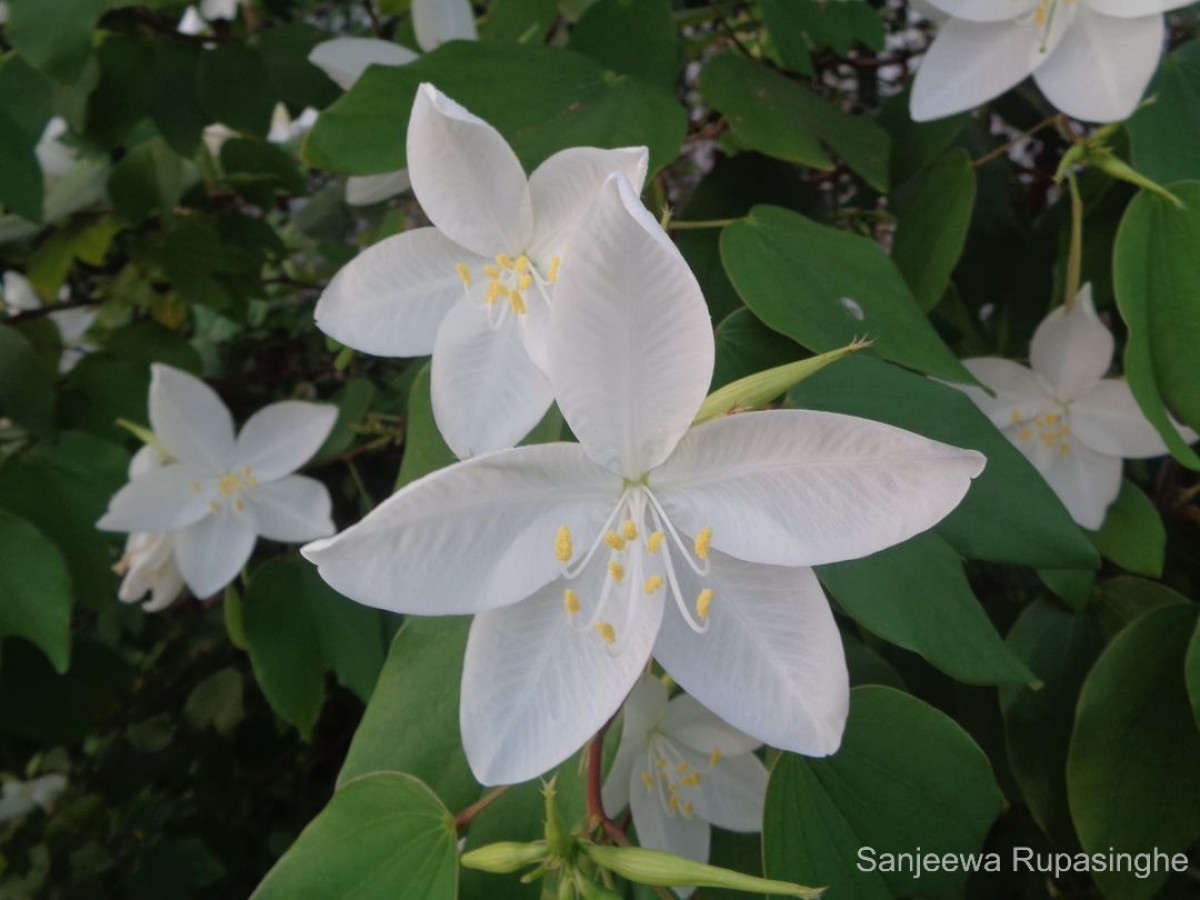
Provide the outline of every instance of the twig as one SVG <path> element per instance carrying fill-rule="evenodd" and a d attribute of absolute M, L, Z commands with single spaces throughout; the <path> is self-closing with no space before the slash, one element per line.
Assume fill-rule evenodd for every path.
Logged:
<path fill-rule="evenodd" d="M 604 736 L 612 722 L 611 718 L 596 734 L 589 749 L 587 779 L 587 798 L 589 818 L 592 825 L 602 827 L 611 841 L 620 846 L 629 846 L 630 842 L 624 832 L 608 816 L 603 808 L 602 793 L 602 768 Z"/>
<path fill-rule="evenodd" d="M 2 320 L 5 324 L 42 318 L 64 310 L 94 306 L 99 306 L 101 302 L 91 299 L 79 299 L 45 305 L 29 310 L 24 310 L 8 316 Z"/>
<path fill-rule="evenodd" d="M 482 796 L 479 800 L 462 810 L 456 817 L 454 822 L 456 831 L 460 832 L 469 826 L 476 816 L 509 790 L 511 786 L 505 785 L 494 788 Z"/>

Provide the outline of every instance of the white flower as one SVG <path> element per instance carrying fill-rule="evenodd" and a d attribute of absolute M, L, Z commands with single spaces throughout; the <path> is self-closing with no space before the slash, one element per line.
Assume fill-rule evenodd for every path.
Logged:
<path fill-rule="evenodd" d="M 564 265 L 550 326 L 550 373 L 562 413 L 579 441 L 517 448 L 458 463 L 407 486 L 348 531 L 302 549 L 336 590 L 367 605 L 421 615 L 477 613 L 468 641 L 461 698 L 461 723 L 466 753 L 475 774 L 485 784 L 520 782 L 542 773 L 570 755 L 615 712 L 652 654 L 688 693 L 736 727 L 774 746 L 815 755 L 831 754 L 839 744 L 848 705 L 847 673 L 835 621 L 811 566 L 864 556 L 926 530 L 956 506 L 983 465 L 982 457 L 878 423 L 819 411 L 770 411 L 725 417 L 688 430 L 709 386 L 715 353 L 711 325 L 699 287 L 683 259 L 620 174 L 605 183 Z"/>
<path fill-rule="evenodd" d="M 86 332 L 90 329 L 98 314 L 98 309 L 81 307 L 56 311 L 47 316 L 55 324 L 59 331 L 62 348 L 57 369 L 62 373 L 70 371 L 95 346 L 85 339 Z M 16 270 L 6 270 L 3 276 L 3 298 L 5 311 L 11 315 L 40 308 L 43 304 L 28 279 Z M 60 303 L 69 299 L 69 292 L 65 284 L 57 297 Z"/>
<path fill-rule="evenodd" d="M 968 110 L 1006 92 L 1031 75 L 1052 104 L 1072 118 L 1095 122 L 1121 121 L 1133 113 L 1157 67 L 1165 42 L 1164 12 L 1186 5 L 1193 0 L 928 0 L 932 6 L 949 15 L 921 63 L 912 92 L 911 110 L 914 120 L 926 121 Z"/>
<path fill-rule="evenodd" d="M 1070 311 L 1064 306 L 1053 311 L 1038 327 L 1032 339 L 1030 354 L 1031 369 L 1003 358 L 980 358 L 964 360 L 965 367 L 996 396 L 978 388 L 959 386 L 1038 470 L 1079 525 L 1094 530 L 1102 526 L 1107 508 L 1119 494 L 1123 458 L 1151 458 L 1168 452 L 1163 440 L 1139 408 L 1125 380 L 1105 377 L 1114 354 L 1114 338 L 1095 312 L 1090 285 L 1084 285 Z"/>
<path fill-rule="evenodd" d="M 710 824 L 736 832 L 760 832 L 769 771 L 753 753 L 761 744 L 727 724 L 685 693 L 670 700 L 662 681 L 643 674 L 626 700 L 620 743 L 603 788 L 603 806 L 610 816 L 629 805 L 641 846 L 666 851 L 703 863 L 709 860 Z M 675 889 L 683 897 L 691 893 L 691 889 Z"/>
<path fill-rule="evenodd" d="M 207 29 L 207 23 L 217 19 L 233 20 L 237 15 L 241 0 L 200 0 L 199 7 L 194 5 L 187 7 L 176 28 L 179 32 L 186 35 L 199 35 Z"/>
<path fill-rule="evenodd" d="M 331 430 L 338 412 L 333 406 L 295 401 L 276 402 L 252 415 L 235 440 L 231 415 L 216 393 L 196 377 L 161 364 L 154 364 L 149 399 L 149 415 L 152 431 L 172 461 L 135 477 L 114 496 L 98 527 L 105 530 L 173 534 L 175 560 L 186 584 L 196 597 L 209 597 L 230 582 L 249 559 L 258 536 L 285 542 L 301 542 L 333 533 L 330 496 L 323 484 L 309 477 L 292 474 L 316 452 Z"/>
<path fill-rule="evenodd" d="M 318 115 L 318 111 L 310 107 L 304 109 L 298 117 L 292 118 L 285 104 L 277 103 L 273 111 L 271 123 L 267 139 L 270 143 L 284 144 L 301 137 L 309 131 L 315 123 Z"/>
<path fill-rule="evenodd" d="M 571 148 L 552 155 L 527 178 L 511 148 L 496 130 L 426 83 L 416 94 L 407 135 L 407 156 L 414 193 L 435 227 L 419 228 L 388 238 L 368 248 L 338 273 L 318 301 L 315 320 L 323 331 L 352 348 L 382 356 L 412 357 L 432 354 L 431 390 L 435 419 L 448 445 L 460 458 L 514 446 L 539 422 L 554 398 L 545 372 L 551 292 L 577 224 L 606 177 L 623 171 L 640 191 L 649 160 L 645 148 L 606 149 Z M 571 247 L 586 246 L 593 238 L 582 232 Z"/>
<path fill-rule="evenodd" d="M 68 784 L 67 776 L 60 773 L 54 773 L 27 781 L 7 780 L 0 789 L 0 822 L 17 820 L 23 818 L 39 806 L 44 812 L 50 812 L 60 796 L 65 790 Z"/>
<path fill-rule="evenodd" d="M 131 603 L 140 601 L 148 592 L 151 596 L 142 608 L 148 612 L 161 611 L 172 604 L 185 587 L 182 576 L 174 559 L 174 539 L 170 533 L 156 533 L 136 532 L 129 535 L 122 558 L 113 571 L 124 576 L 117 597 L 123 602 Z M 128 474 L 131 480 L 162 467 L 167 462 L 153 446 L 146 445 L 135 454 L 130 464 Z"/>

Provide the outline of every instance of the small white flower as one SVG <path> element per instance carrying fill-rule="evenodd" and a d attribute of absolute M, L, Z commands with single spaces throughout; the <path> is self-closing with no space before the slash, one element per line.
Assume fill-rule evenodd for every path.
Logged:
<path fill-rule="evenodd" d="M 209 22 L 218 19 L 233 20 L 237 15 L 241 0 L 200 0 L 199 6 L 194 5 L 187 7 L 176 28 L 179 32 L 186 35 L 199 35 L 205 31 Z"/>
<path fill-rule="evenodd" d="M 184 583 L 174 558 L 174 539 L 170 533 L 157 534 L 136 532 L 129 535 L 122 558 L 113 571 L 124 576 L 117 595 L 120 600 L 128 603 L 139 602 L 148 592 L 151 598 L 142 606 L 146 612 L 157 612 L 170 606 L 184 589 Z M 152 446 L 146 445 L 135 454 L 129 466 L 128 477 L 133 480 L 166 464 L 166 459 Z"/>
<path fill-rule="evenodd" d="M 940 25 L 935 40 L 919 66 L 912 94 L 911 111 L 915 121 L 937 119 L 970 109 L 999 96 L 1031 75 L 1051 103 L 1070 117 L 1091 122 L 1121 121 L 1133 113 L 1158 65 L 1165 44 L 1164 12 L 1186 5 L 1193 0 L 928 0 L 929 4 L 950 17 Z"/>
<path fill-rule="evenodd" d="M 709 861 L 710 824 L 736 832 L 760 832 L 769 774 L 753 752 L 762 744 L 725 723 L 686 693 L 670 699 L 662 681 L 643 674 L 627 698 L 619 746 L 603 788 L 603 806 L 610 816 L 629 805 L 640 845 L 677 854 L 701 863 Z M 683 897 L 692 889 L 675 889 Z"/>
<path fill-rule="evenodd" d="M 49 813 L 68 785 L 67 775 L 54 773 L 27 781 L 7 780 L 0 789 L 0 822 L 11 821 L 21 819 L 37 808 Z"/>
<path fill-rule="evenodd" d="M 284 542 L 302 542 L 333 533 L 330 496 L 323 484 L 309 477 L 292 474 L 315 453 L 332 429 L 338 412 L 334 406 L 296 401 L 277 402 L 253 414 L 235 440 L 231 414 L 214 391 L 194 376 L 161 364 L 152 366 L 149 413 L 151 429 L 172 461 L 132 479 L 114 496 L 98 527 L 104 530 L 172 534 L 174 558 L 185 583 L 196 597 L 209 597 L 230 582 L 249 559 L 258 536 Z"/>
<path fill-rule="evenodd" d="M 98 315 L 98 309 L 80 307 L 53 312 L 47 317 L 58 327 L 62 348 L 59 359 L 58 368 L 61 373 L 69 372 L 87 353 L 96 348 L 84 338 Z M 3 298 L 5 311 L 10 315 L 40 308 L 43 304 L 27 278 L 16 270 L 6 270 L 3 276 Z M 64 285 L 58 296 L 58 302 L 64 302 L 69 299 L 69 289 Z"/>

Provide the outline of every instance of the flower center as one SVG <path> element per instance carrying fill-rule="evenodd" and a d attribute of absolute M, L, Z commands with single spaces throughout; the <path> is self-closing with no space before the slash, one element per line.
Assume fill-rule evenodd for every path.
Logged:
<path fill-rule="evenodd" d="M 523 316 L 527 313 L 530 290 L 535 288 L 543 302 L 549 302 L 546 288 L 557 280 L 561 259 L 557 256 L 552 259 L 545 275 L 541 274 L 524 253 L 515 257 L 500 252 L 494 259 L 495 264 L 482 266 L 482 275 L 486 285 L 483 298 L 485 302 L 489 325 L 493 329 L 499 327 L 506 315 Z M 456 266 L 456 271 L 467 292 L 475 282 L 475 275 L 466 263 L 458 262 Z"/>
<path fill-rule="evenodd" d="M 1038 440 L 1048 449 L 1056 449 L 1062 456 L 1067 457 L 1071 455 L 1070 430 L 1066 409 L 1059 412 L 1048 412 L 1030 420 L 1023 420 L 1020 410 L 1014 409 L 1010 417 L 1014 426 L 1026 422 L 1016 435 L 1022 443 L 1029 443 Z"/>
<path fill-rule="evenodd" d="M 1041 32 L 1039 52 L 1043 53 L 1047 52 L 1056 14 L 1061 6 L 1074 6 L 1079 0 L 1040 0 L 1032 15 L 1032 21 Z"/>
<path fill-rule="evenodd" d="M 208 505 L 210 512 L 218 513 L 229 503 L 235 512 L 241 513 L 245 508 L 244 494 L 249 494 L 260 484 L 249 466 L 244 466 L 238 471 L 227 471 L 218 476 L 212 486 L 210 499 Z M 204 493 L 206 487 L 196 480 L 189 485 L 195 494 Z"/>
<path fill-rule="evenodd" d="M 702 791 L 703 778 L 714 770 L 721 760 L 720 749 L 714 748 L 710 753 L 707 766 L 698 767 L 689 762 L 682 751 L 662 732 L 654 731 L 650 733 L 648 758 L 651 767 L 640 772 L 641 779 L 648 793 L 656 793 L 666 812 L 671 816 L 678 814 L 690 820 L 694 814 L 695 806 Z"/>

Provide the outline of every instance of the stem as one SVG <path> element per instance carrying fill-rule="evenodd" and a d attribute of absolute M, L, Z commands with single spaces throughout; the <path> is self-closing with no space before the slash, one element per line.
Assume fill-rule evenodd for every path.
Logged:
<path fill-rule="evenodd" d="M 978 169 L 1005 155 L 1014 147 L 1031 138 L 1039 132 L 1055 124 L 1059 118 L 1058 113 L 1043 120 L 1024 132 L 975 160 L 971 164 L 973 169 Z"/>
<path fill-rule="evenodd" d="M 374 507 L 373 501 L 367 490 L 356 465 L 352 458 L 347 458 L 345 462 L 351 477 L 362 499 L 362 505 L 365 507 L 364 512 L 370 512 Z"/>
<path fill-rule="evenodd" d="M 611 718 L 597 733 L 589 747 L 587 779 L 587 799 L 589 818 L 592 827 L 601 826 L 611 841 L 620 846 L 629 846 L 630 842 L 625 834 L 605 813 L 602 800 L 602 769 L 604 737 L 611 723 Z"/>
<path fill-rule="evenodd" d="M 456 831 L 460 833 L 469 826 L 476 816 L 509 790 L 511 786 L 505 785 L 494 788 L 483 795 L 479 800 L 462 810 L 456 817 L 454 822 Z"/>
<path fill-rule="evenodd" d="M 669 222 L 667 226 L 668 230 L 708 229 L 713 228 L 723 228 L 736 222 L 739 219 L 731 218 L 730 219 L 681 221 L 677 220 Z"/>
<path fill-rule="evenodd" d="M 21 311 L 6 317 L 3 321 L 7 324 L 45 317 L 59 311 L 77 308 L 96 306 L 101 305 L 98 301 L 90 299 L 80 299 L 44 305 L 34 309 Z"/>
<path fill-rule="evenodd" d="M 1069 171 L 1067 175 L 1071 198 L 1072 223 L 1066 282 L 1066 295 L 1064 301 L 1066 311 L 1070 312 L 1080 289 L 1083 243 L 1083 205 L 1075 174 Z"/>

